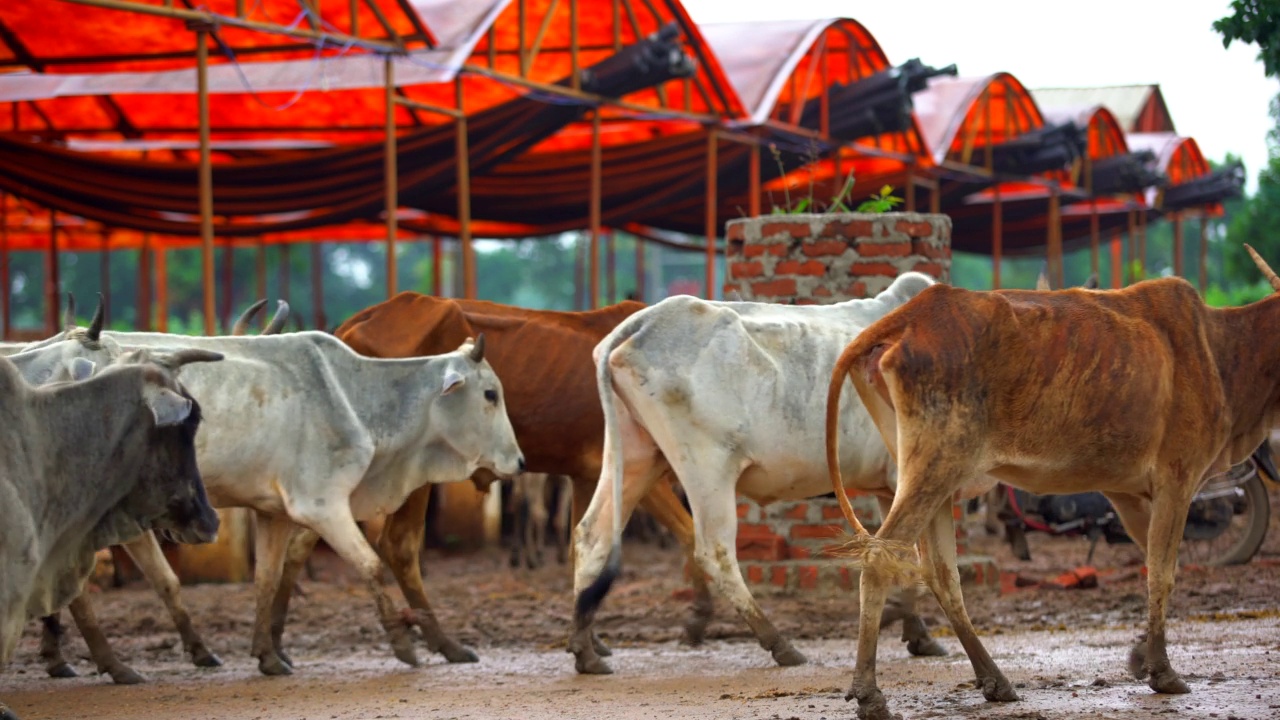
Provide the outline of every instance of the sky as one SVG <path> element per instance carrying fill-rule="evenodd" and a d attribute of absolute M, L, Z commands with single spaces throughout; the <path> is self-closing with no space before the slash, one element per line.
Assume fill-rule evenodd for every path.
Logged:
<path fill-rule="evenodd" d="M 1230 13 L 1228 0 L 1161 2 L 1146 0 L 1077 0 L 1059 5 L 1027 0 L 915 0 L 911 3 L 820 0 L 788 0 L 784 2 L 753 0 L 682 0 L 696 23 L 851 17 L 867 27 L 894 65 L 915 57 L 938 68 L 955 62 L 961 76 L 981 76 L 1005 70 L 1029 88 L 1140 84 L 1159 83 L 1178 133 L 1194 137 L 1207 159 L 1220 160 L 1230 152 L 1244 159 L 1250 193 L 1256 186 L 1256 174 L 1267 162 L 1266 134 L 1272 123 L 1268 114 L 1268 101 L 1280 91 L 1280 81 L 1266 78 L 1255 46 L 1236 43 L 1226 50 L 1211 22 Z"/>

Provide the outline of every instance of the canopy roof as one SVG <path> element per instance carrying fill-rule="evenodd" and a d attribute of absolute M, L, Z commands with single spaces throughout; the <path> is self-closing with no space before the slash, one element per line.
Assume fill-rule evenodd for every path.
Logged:
<path fill-rule="evenodd" d="M 1042 108 L 1085 108 L 1103 105 L 1112 112 L 1125 132 L 1175 132 L 1174 125 L 1159 86 L 1155 84 L 1069 88 L 1045 88 L 1032 90 L 1032 94 Z"/>

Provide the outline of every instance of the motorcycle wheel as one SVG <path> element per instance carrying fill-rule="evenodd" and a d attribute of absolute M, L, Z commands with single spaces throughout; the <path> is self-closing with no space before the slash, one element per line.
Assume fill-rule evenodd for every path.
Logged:
<path fill-rule="evenodd" d="M 1258 551 L 1264 542 L 1270 519 L 1270 507 L 1267 491 L 1261 479 L 1256 475 L 1240 486 L 1244 495 L 1241 501 L 1244 506 L 1243 511 L 1235 514 L 1228 529 L 1221 536 L 1207 540 L 1183 539 L 1179 556 L 1182 563 L 1215 566 L 1246 564 Z"/>

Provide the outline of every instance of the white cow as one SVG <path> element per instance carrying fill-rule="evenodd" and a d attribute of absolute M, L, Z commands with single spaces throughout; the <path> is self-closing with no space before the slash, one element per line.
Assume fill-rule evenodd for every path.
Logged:
<path fill-rule="evenodd" d="M 818 496 L 831 491 L 825 462 L 823 412 L 826 390 L 836 356 L 861 330 L 934 283 L 927 275 L 912 272 L 903 274 L 876 297 L 822 306 L 798 306 L 743 302 L 709 302 L 689 296 L 671 297 L 629 317 L 595 347 L 594 354 L 605 418 L 604 460 L 601 480 L 585 515 L 575 531 L 577 612 L 570 644 L 579 673 L 611 673 L 590 642 L 592 617 L 618 572 L 621 530 L 640 498 L 663 476 L 672 472 L 684 488 L 695 523 L 695 560 L 719 592 L 728 599 L 781 666 L 805 663 L 805 658 L 773 626 L 750 595 L 736 560 L 736 492 L 761 503 Z M 842 407 L 841 464 L 848 487 L 876 494 L 886 512 L 893 490 L 893 462 L 872 422 L 852 392 Z M 943 654 L 914 613 L 915 589 L 905 596 L 904 638 L 913 654 Z"/>
<path fill-rule="evenodd" d="M 444 355 L 405 359 L 376 359 L 360 356 L 331 335 L 312 331 L 278 336 L 200 338 L 153 333 L 103 333 L 97 343 L 75 330 L 64 341 L 40 349 L 33 372 L 52 372 L 77 356 L 106 364 L 125 347 L 166 347 L 175 343 L 224 353 L 219 373 L 189 370 L 183 381 L 202 399 L 207 419 L 196 449 L 211 502 L 217 507 L 248 507 L 257 511 L 255 580 L 259 597 L 252 650 L 264 674 L 289 674 L 292 662 L 279 652 L 282 627 L 271 627 L 273 604 L 287 601 L 288 593 L 276 593 L 290 537 L 316 533 L 358 570 L 375 596 L 380 620 L 400 661 L 417 665 L 408 623 L 430 621 L 421 616 L 401 617 L 378 580 L 380 560 L 355 523 L 395 511 L 410 493 L 425 484 L 466 480 L 481 467 L 506 476 L 522 470 L 524 463 L 506 412 L 500 382 L 483 357 L 483 337 Z M 449 657 L 470 654 L 460 646 L 439 649 Z"/>

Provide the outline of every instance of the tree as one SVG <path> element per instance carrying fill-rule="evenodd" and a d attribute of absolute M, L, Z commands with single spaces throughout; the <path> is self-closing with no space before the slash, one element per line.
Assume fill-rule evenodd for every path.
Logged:
<path fill-rule="evenodd" d="M 1232 14 L 1213 22 L 1213 29 L 1223 36 L 1224 48 L 1229 48 L 1233 40 L 1249 44 L 1256 44 L 1259 48 L 1259 59 L 1263 62 L 1266 75 L 1271 78 L 1280 75 L 1280 0 L 1232 0 L 1231 5 Z"/>

